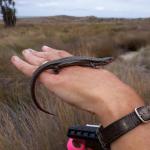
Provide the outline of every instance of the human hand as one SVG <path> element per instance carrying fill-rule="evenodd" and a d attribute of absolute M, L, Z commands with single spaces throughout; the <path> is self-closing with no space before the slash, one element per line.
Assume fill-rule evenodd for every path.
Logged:
<path fill-rule="evenodd" d="M 128 86 L 121 81 L 114 75 L 108 71 L 101 69 L 95 69 L 83 67 L 75 66 L 73 67 L 68 67 L 61 70 L 59 74 L 53 74 L 47 71 L 43 72 L 39 78 L 39 81 L 45 85 L 49 90 L 53 92 L 61 98 L 66 102 L 73 105 L 90 112 L 97 114 L 99 117 L 101 122 L 105 125 L 107 125 L 116 120 L 127 114 L 131 111 L 136 107 L 143 105 L 142 101 L 136 93 Z M 31 76 L 38 66 L 42 64 L 45 61 L 50 61 L 61 58 L 70 56 L 72 55 L 66 52 L 67 51 L 62 51 L 54 49 L 44 46 L 42 48 L 43 52 L 39 52 L 29 49 L 23 51 L 23 55 L 25 59 L 25 61 L 14 55 L 11 60 L 14 65 L 22 72 L 27 76 Z"/>

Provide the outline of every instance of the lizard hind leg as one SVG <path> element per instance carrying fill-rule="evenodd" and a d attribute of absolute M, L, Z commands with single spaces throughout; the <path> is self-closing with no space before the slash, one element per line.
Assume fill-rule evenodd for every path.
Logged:
<path fill-rule="evenodd" d="M 95 69 L 98 67 L 92 62 L 90 62 L 90 67 L 91 67 Z"/>

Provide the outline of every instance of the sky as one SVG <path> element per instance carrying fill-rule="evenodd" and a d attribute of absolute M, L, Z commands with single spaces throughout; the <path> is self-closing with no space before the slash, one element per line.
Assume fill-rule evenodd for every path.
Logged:
<path fill-rule="evenodd" d="M 60 15 L 79 16 L 91 16 L 104 17 L 133 18 L 137 18 L 150 17 L 150 0 L 16 0 L 17 15 L 20 16 L 48 16 Z"/>

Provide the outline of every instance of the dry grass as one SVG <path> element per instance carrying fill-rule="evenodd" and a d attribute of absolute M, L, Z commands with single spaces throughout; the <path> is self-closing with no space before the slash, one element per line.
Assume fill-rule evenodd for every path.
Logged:
<path fill-rule="evenodd" d="M 12 66 L 10 62 L 10 57 L 14 54 L 20 55 L 22 49 L 28 48 L 30 47 L 39 50 L 42 45 L 48 45 L 60 49 L 66 49 L 70 52 L 77 55 L 84 55 L 101 56 L 112 55 L 117 56 L 128 51 L 135 51 L 139 50 L 135 56 L 129 59 L 127 58 L 119 58 L 113 63 L 106 68 L 113 72 L 122 80 L 133 87 L 143 98 L 147 103 L 150 98 L 150 48 L 146 45 L 150 45 L 149 20 L 136 20 L 132 21 L 126 20 L 108 20 L 98 21 L 91 18 L 87 21 L 79 21 L 74 22 L 66 19 L 63 23 L 61 18 L 60 20 L 53 18 L 52 20 L 47 18 L 42 20 L 21 20 L 15 28 L 5 29 L 0 22 L 0 92 L 0 149 L 3 150 L 61 150 L 65 150 L 66 134 L 67 127 L 73 124 L 81 124 L 97 122 L 94 116 L 65 104 L 60 101 L 60 99 L 51 93 L 48 93 L 42 86 L 39 91 L 39 96 L 43 104 L 48 108 L 57 114 L 58 118 L 53 118 L 37 110 L 31 99 L 29 89 L 29 79 L 25 77 Z"/>

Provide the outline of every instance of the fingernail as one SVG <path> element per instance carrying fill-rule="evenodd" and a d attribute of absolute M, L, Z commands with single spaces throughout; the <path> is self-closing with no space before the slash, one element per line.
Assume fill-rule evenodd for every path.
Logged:
<path fill-rule="evenodd" d="M 43 48 L 48 49 L 46 48 L 50 48 L 48 46 L 44 45 Z"/>
<path fill-rule="evenodd" d="M 34 50 L 30 48 L 26 49 L 31 52 Z"/>
<path fill-rule="evenodd" d="M 13 56 L 11 60 L 14 62 L 19 61 L 19 57 L 17 56 Z"/>
<path fill-rule="evenodd" d="M 31 49 L 27 49 L 23 51 L 23 54 L 27 54 L 31 53 Z"/>

